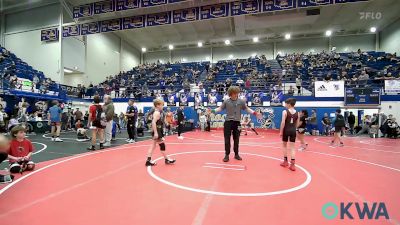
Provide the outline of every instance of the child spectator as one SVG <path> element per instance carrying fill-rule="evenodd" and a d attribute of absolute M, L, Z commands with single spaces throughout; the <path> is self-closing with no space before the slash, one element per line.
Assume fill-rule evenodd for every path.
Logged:
<path fill-rule="evenodd" d="M 12 139 L 10 143 L 9 155 L 8 155 L 10 166 L 10 173 L 21 173 L 25 171 L 32 171 L 35 167 L 34 161 L 31 161 L 31 157 L 34 150 L 32 142 L 25 138 L 26 130 L 23 126 L 18 125 L 13 128 L 11 132 Z"/>

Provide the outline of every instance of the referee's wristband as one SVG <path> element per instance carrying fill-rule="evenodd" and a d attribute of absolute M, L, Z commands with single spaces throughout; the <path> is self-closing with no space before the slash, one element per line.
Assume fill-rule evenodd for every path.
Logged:
<path fill-rule="evenodd" d="M 254 110 L 252 114 L 256 116 L 257 114 L 256 110 L 255 112 Z"/>

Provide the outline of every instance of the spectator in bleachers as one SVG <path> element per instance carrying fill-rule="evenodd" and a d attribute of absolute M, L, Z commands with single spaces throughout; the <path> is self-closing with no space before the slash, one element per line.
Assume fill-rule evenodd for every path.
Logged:
<path fill-rule="evenodd" d="M 0 133 L 6 133 L 7 129 L 6 128 L 6 121 L 5 121 L 7 114 L 5 113 L 3 108 L 1 108 L 0 111 Z"/>
<path fill-rule="evenodd" d="M 290 96 L 293 96 L 295 91 L 294 90 L 293 86 L 289 86 L 289 89 L 287 94 Z"/>
<path fill-rule="evenodd" d="M 350 85 L 354 87 L 357 86 L 358 82 L 358 79 L 355 73 L 352 78 L 350 80 Z"/>
<path fill-rule="evenodd" d="M 361 74 L 358 78 L 358 84 L 362 87 L 366 85 L 367 85 L 367 83 L 369 79 L 369 75 L 367 74 L 365 70 L 364 69 L 361 73 Z"/>

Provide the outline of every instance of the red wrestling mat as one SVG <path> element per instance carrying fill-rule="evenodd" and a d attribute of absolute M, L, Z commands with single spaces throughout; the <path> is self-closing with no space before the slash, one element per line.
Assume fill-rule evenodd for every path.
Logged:
<path fill-rule="evenodd" d="M 210 133 L 196 132 L 186 133 L 184 141 L 178 140 L 175 135 L 166 138 L 167 153 L 177 160 L 176 165 L 165 165 L 162 158 L 157 161 L 158 165 L 150 169 L 144 166 L 149 141 L 83 154 L 39 164 L 34 172 L 25 174 L 9 186 L 0 186 L 0 224 L 11 225 L 54 225 L 85 225 L 90 224 L 113 225 L 152 224 L 173 225 L 202 224 L 210 225 L 291 224 L 318 225 L 323 224 L 399 224 L 400 216 L 400 152 L 399 141 L 384 139 L 356 138 L 345 138 L 345 147 L 329 147 L 330 138 L 322 137 L 305 137 L 310 146 L 305 152 L 297 152 L 296 158 L 298 165 L 296 173 L 279 166 L 281 158 L 281 144 L 276 132 L 262 132 L 257 136 L 250 132 L 248 136 L 241 136 L 240 149 L 243 161 L 236 161 L 231 153 L 231 160 L 227 163 L 222 162 L 224 145 L 221 131 L 214 131 Z M 383 203 L 390 219 L 380 216 L 378 220 L 366 218 L 360 219 L 355 203 L 361 206 L 364 202 L 371 210 L 374 202 L 381 203 L 379 210 L 382 214 Z M 323 207 L 328 201 L 338 206 L 337 216 L 329 221 L 323 214 Z M 341 220 L 341 203 L 346 204 L 353 203 L 347 210 L 354 217 L 353 221 L 346 216 Z M 328 207 L 324 212 L 328 217 L 336 212 L 334 207 Z M 157 150 L 153 157 L 154 161 L 161 156 Z M 377 204 L 373 216 L 379 211 Z"/>

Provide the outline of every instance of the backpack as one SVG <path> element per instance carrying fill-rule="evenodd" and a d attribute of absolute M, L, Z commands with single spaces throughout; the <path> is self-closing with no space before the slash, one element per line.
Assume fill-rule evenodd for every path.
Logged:
<path fill-rule="evenodd" d="M 343 115 L 337 115 L 337 117 L 335 121 L 335 127 L 345 127 L 345 121 Z"/>

